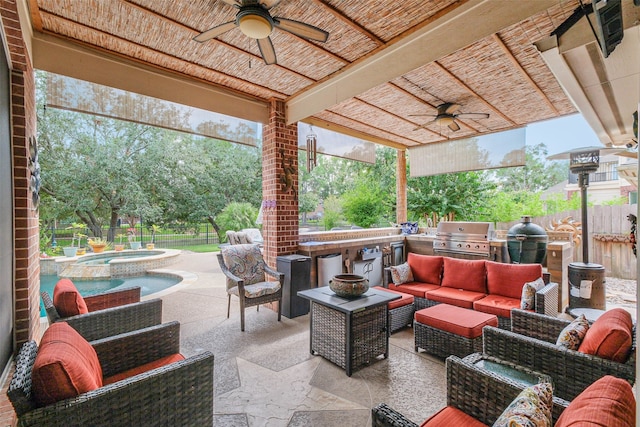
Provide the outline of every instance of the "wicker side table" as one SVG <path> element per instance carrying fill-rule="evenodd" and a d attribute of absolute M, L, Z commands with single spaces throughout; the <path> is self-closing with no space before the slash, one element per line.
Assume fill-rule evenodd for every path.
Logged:
<path fill-rule="evenodd" d="M 310 331 L 310 352 L 315 355 L 319 355 L 344 369 L 347 375 L 351 377 L 352 372 L 369 364 L 382 357 L 386 358 L 388 354 L 389 328 L 387 303 L 401 297 L 388 292 L 376 290 L 372 288 L 360 297 L 355 299 L 347 299 L 336 296 L 328 287 L 321 287 L 298 292 L 298 296 L 311 300 Z"/>

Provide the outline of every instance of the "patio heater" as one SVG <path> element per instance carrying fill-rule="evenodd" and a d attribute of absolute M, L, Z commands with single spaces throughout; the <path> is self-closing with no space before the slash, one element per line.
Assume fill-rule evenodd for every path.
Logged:
<path fill-rule="evenodd" d="M 571 262 L 568 267 L 569 293 L 569 305 L 566 311 L 571 315 L 576 317 L 583 313 L 590 320 L 595 320 L 606 308 L 604 273 L 606 269 L 601 265 L 589 262 L 589 244 L 587 206 L 587 188 L 589 184 L 589 174 L 597 171 L 599 164 L 600 151 L 607 151 L 612 149 L 593 147 L 585 147 L 548 157 L 551 159 L 569 159 L 569 167 L 572 172 L 578 175 L 578 183 L 581 193 L 582 254 L 583 252 L 582 262 Z"/>

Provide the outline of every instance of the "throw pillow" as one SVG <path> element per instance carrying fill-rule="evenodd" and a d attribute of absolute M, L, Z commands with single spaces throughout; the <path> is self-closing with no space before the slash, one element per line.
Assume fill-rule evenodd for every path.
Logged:
<path fill-rule="evenodd" d="M 532 282 L 528 282 L 523 285 L 521 299 L 521 309 L 526 310 L 535 310 L 535 296 L 536 292 L 544 288 L 545 284 L 542 278 L 539 278 Z"/>
<path fill-rule="evenodd" d="M 578 350 L 589 328 L 589 324 L 584 315 L 581 315 L 575 319 L 561 331 L 556 342 L 556 345 L 572 350 Z"/>
<path fill-rule="evenodd" d="M 633 324 L 631 316 L 628 312 L 621 308 L 617 308 L 607 311 L 596 320 L 589 328 L 578 351 L 621 363 L 625 363 L 629 356 L 633 341 Z"/>
<path fill-rule="evenodd" d="M 551 383 L 541 383 L 525 388 L 511 403 L 503 412 L 493 425 L 493 427 L 507 427 L 511 426 L 534 427 L 551 427 L 551 410 L 552 406 L 553 392 Z"/>
<path fill-rule="evenodd" d="M 399 285 L 404 283 L 413 282 L 414 278 L 409 264 L 405 262 L 405 263 L 395 266 L 390 267 L 390 269 L 392 280 L 395 285 Z"/>

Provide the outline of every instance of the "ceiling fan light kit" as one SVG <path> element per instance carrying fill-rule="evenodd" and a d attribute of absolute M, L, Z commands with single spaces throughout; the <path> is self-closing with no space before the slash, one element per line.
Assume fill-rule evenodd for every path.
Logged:
<path fill-rule="evenodd" d="M 247 8 L 239 11 L 236 17 L 236 22 L 242 33 L 253 39 L 263 39 L 270 36 L 273 30 L 273 21 L 271 17 L 265 9 L 257 5 L 253 6 L 247 6 Z"/>
<path fill-rule="evenodd" d="M 310 24 L 280 17 L 272 17 L 269 10 L 279 4 L 281 0 L 223 0 L 226 4 L 239 9 L 234 20 L 216 26 L 197 35 L 194 40 L 198 42 L 204 42 L 217 37 L 237 27 L 248 37 L 256 40 L 263 60 L 268 65 L 277 63 L 275 51 L 270 36 L 275 28 L 285 31 L 304 39 L 322 42 L 327 42 L 329 33 Z"/>

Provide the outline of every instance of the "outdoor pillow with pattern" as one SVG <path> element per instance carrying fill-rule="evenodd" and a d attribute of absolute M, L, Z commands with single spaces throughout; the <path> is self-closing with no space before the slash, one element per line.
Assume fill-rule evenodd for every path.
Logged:
<path fill-rule="evenodd" d="M 392 266 L 390 269 L 392 280 L 395 285 L 399 285 L 404 283 L 413 282 L 414 280 L 410 265 L 406 262 L 397 266 Z"/>
<path fill-rule="evenodd" d="M 584 315 L 582 314 L 574 320 L 562 330 L 557 339 L 556 345 L 572 350 L 578 350 L 589 328 L 589 324 Z"/>
<path fill-rule="evenodd" d="M 547 427 L 552 425 L 551 418 L 551 410 L 552 406 L 553 392 L 551 383 L 541 383 L 525 388 L 511 403 L 503 412 L 493 425 L 493 427 L 508 427 L 512 426 L 533 427 Z"/>
<path fill-rule="evenodd" d="M 528 282 L 524 284 L 522 289 L 521 306 L 520 308 L 524 310 L 535 310 L 535 296 L 536 292 L 542 289 L 546 285 L 541 277 L 532 282 Z"/>

